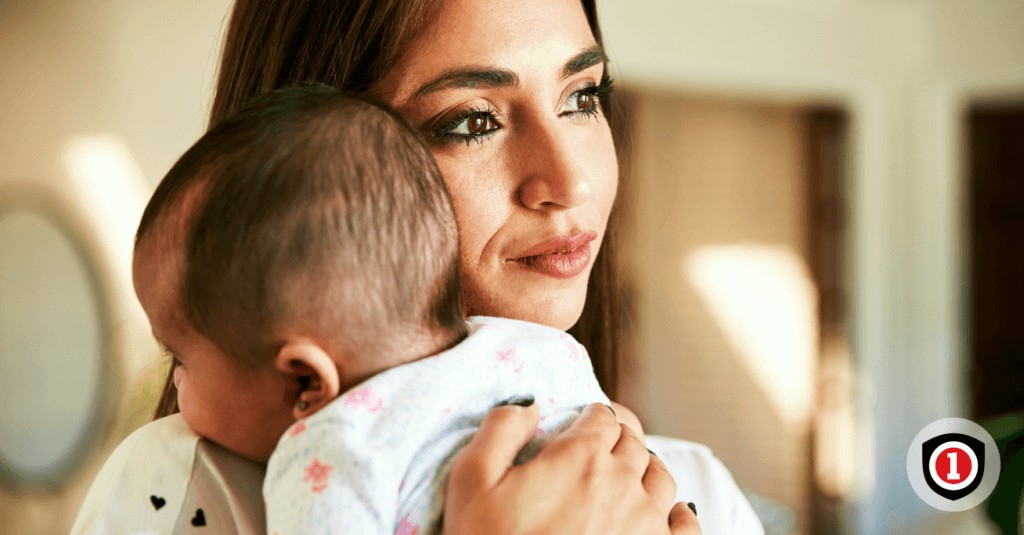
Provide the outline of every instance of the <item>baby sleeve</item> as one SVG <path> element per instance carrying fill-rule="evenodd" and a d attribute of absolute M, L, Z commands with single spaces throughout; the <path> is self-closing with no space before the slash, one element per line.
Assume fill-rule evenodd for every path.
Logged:
<path fill-rule="evenodd" d="M 337 534 L 375 534 L 394 533 L 397 498 L 395 491 L 399 484 L 392 475 L 394 468 L 383 462 L 387 457 L 378 451 L 371 455 L 374 445 L 352 438 L 338 419 L 322 416 L 322 411 L 313 417 L 294 424 L 280 441 L 268 464 L 264 488 L 264 498 L 267 510 L 267 533 L 272 535 Z"/>

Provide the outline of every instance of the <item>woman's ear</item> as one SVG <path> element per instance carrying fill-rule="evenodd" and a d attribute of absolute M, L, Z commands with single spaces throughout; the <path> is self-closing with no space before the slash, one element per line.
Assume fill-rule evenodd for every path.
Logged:
<path fill-rule="evenodd" d="M 319 345 L 307 341 L 287 342 L 280 350 L 275 358 L 275 367 L 280 371 L 295 378 L 296 403 L 293 409 L 293 415 L 297 420 L 310 416 L 338 397 L 340 393 L 340 380 L 338 368 L 334 361 Z"/>

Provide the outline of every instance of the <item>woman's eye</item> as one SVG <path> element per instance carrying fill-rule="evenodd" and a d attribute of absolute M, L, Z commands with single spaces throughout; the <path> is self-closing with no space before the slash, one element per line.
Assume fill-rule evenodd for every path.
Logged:
<path fill-rule="evenodd" d="M 596 108 L 596 97 L 593 92 L 593 88 L 588 88 L 585 90 L 578 91 L 570 96 L 568 105 L 565 111 L 568 113 L 588 112 Z"/>
<path fill-rule="evenodd" d="M 610 78 L 597 85 L 585 87 L 571 94 L 562 111 L 563 115 L 574 116 L 582 114 L 587 115 L 595 115 L 599 113 L 601 109 L 601 100 L 614 90 L 613 82 Z"/>
<path fill-rule="evenodd" d="M 476 136 L 482 135 L 497 128 L 497 125 L 492 116 L 485 113 L 476 113 L 463 119 L 459 125 L 447 132 L 450 134 Z"/>
<path fill-rule="evenodd" d="M 453 141 L 463 141 L 467 144 L 471 141 L 481 141 L 490 136 L 502 127 L 492 112 L 483 110 L 469 109 L 460 113 L 447 124 L 434 131 L 433 137 L 440 142 Z"/>

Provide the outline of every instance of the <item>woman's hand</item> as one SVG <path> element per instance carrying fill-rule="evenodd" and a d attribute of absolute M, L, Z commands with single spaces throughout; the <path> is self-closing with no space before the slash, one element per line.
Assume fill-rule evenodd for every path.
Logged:
<path fill-rule="evenodd" d="M 487 415 L 474 438 L 455 460 L 448 480 L 444 524 L 444 535 L 508 534 L 655 534 L 694 535 L 700 533 L 695 515 L 682 503 L 673 504 L 676 486 L 663 463 L 649 452 L 630 428 L 617 422 L 612 412 L 602 404 L 591 404 L 567 430 L 546 446 L 535 459 L 514 468 L 512 462 L 518 451 L 535 435 L 539 414 L 535 404 L 528 407 L 507 406 L 494 409 Z"/>
<path fill-rule="evenodd" d="M 645 433 L 637 416 L 630 410 L 626 407 L 614 401 L 611 401 L 611 406 L 618 422 L 618 423 L 627 425 L 630 429 L 634 431 L 641 440 L 646 443 Z"/>

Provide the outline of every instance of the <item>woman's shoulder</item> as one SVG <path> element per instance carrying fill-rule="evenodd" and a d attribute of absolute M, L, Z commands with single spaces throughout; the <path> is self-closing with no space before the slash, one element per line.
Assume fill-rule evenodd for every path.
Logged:
<path fill-rule="evenodd" d="M 261 533 L 263 529 L 263 510 L 260 490 L 264 472 L 263 466 L 240 457 L 203 439 L 191 431 L 179 413 L 152 422 L 138 429 L 122 441 L 106 461 L 94 480 L 72 529 L 71 534 L 116 533 L 179 533 L 192 526 L 210 527 L 216 533 Z"/>
<path fill-rule="evenodd" d="M 168 511 L 179 509 L 181 504 L 169 503 L 182 494 L 191 472 L 196 444 L 201 439 L 191 431 L 179 413 L 149 423 L 136 430 L 123 440 L 107 459 L 94 480 L 72 529 L 71 534 L 117 532 L 132 533 L 139 520 L 136 511 L 144 511 L 144 516 L 152 517 L 146 525 L 158 532 L 170 532 L 173 527 L 173 519 L 160 524 L 160 509 Z M 150 495 L 143 496 L 141 489 L 149 489 L 155 482 L 160 489 L 153 488 Z M 181 491 L 175 492 L 171 490 L 179 487 Z"/>
<path fill-rule="evenodd" d="M 695 503 L 702 532 L 724 535 L 763 535 L 763 526 L 729 471 L 707 446 L 693 442 L 661 436 L 647 435 L 647 447 L 664 462 L 677 485 L 676 501 Z"/>

